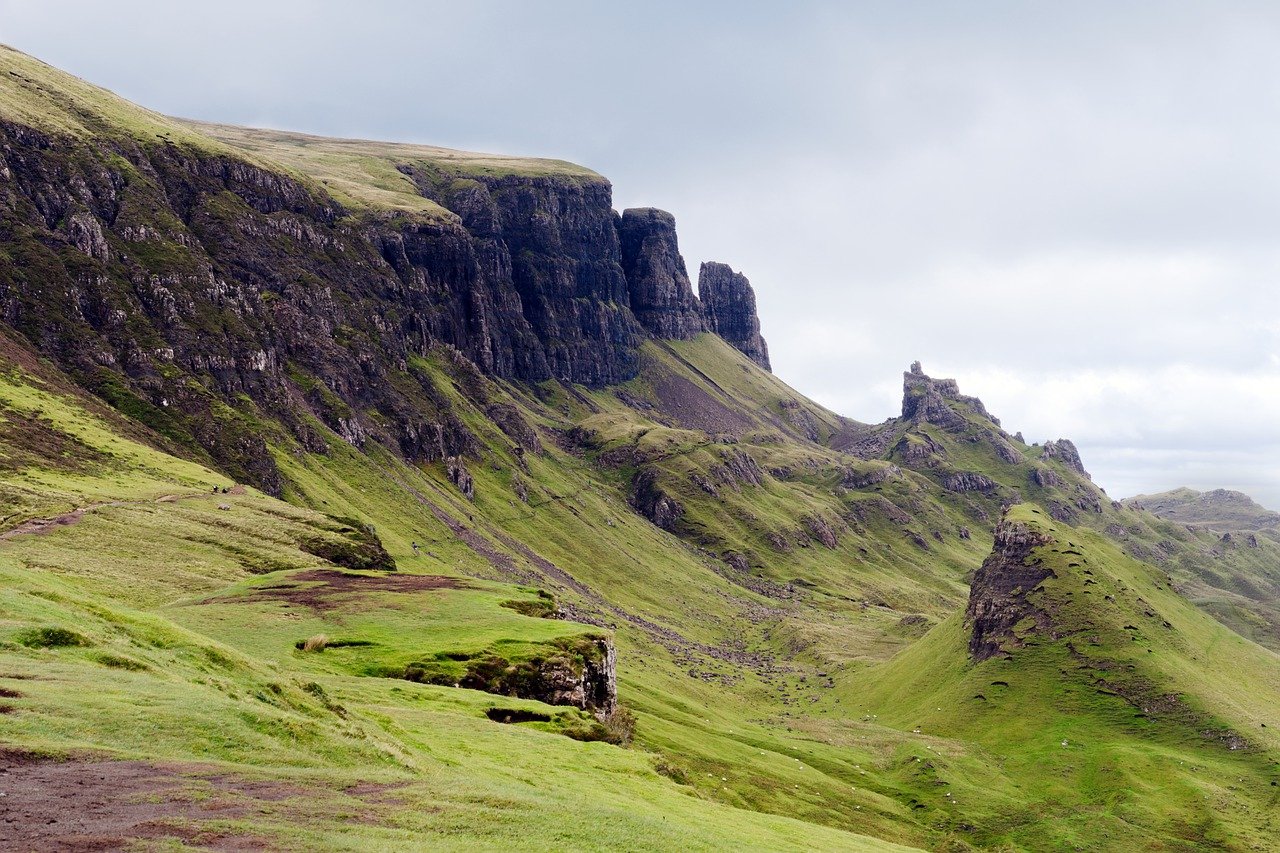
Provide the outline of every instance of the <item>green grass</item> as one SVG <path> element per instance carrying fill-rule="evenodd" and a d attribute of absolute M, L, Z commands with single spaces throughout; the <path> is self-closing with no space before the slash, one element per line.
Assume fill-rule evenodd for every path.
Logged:
<path fill-rule="evenodd" d="M 325 138 L 301 133 L 186 121 L 184 126 L 258 161 L 274 164 L 278 169 L 305 176 L 354 211 L 376 211 L 433 218 L 455 218 L 448 210 L 423 196 L 412 179 L 396 169 L 400 165 L 410 165 L 452 176 L 566 176 L 582 180 L 604 181 L 598 174 L 568 162 L 469 152 L 422 145 Z"/>
<path fill-rule="evenodd" d="M 503 603 L 540 600 L 531 588 L 473 579 L 465 589 L 358 595 L 323 613 L 254 598 L 255 592 L 325 564 L 297 546 L 307 536 L 334 526 L 328 517 L 257 494 L 213 495 L 187 488 L 188 498 L 156 502 L 155 496 L 217 475 L 160 454 L 141 442 L 118 440 L 127 451 L 90 494 L 115 499 L 65 527 L 0 543 L 0 676 L 22 687 L 5 724 L 8 744 L 63 755 L 87 749 L 120 757 L 211 763 L 224 769 L 304 785 L 318 801 L 345 803 L 339 789 L 359 779 L 403 783 L 394 806 L 381 807 L 378 828 L 319 819 L 299 824 L 283 815 L 248 822 L 252 831 L 344 850 L 381 844 L 468 848 L 709 849 L 729 844 L 747 849 L 888 849 L 888 845 L 832 828 L 734 807 L 759 805 L 786 812 L 789 798 L 754 803 L 756 780 L 738 770 L 729 786 L 705 774 L 748 750 L 738 738 L 766 739 L 743 719 L 744 702 L 723 711 L 732 733 L 716 732 L 700 748 L 713 762 L 690 751 L 687 772 L 704 774 L 685 786 L 656 771 L 669 766 L 654 744 L 677 746 L 686 735 L 642 709 L 641 731 L 652 729 L 643 746 L 629 750 L 562 737 L 554 724 L 497 725 L 483 714 L 496 704 L 562 714 L 564 710 L 477 692 L 376 676 L 414 659 L 444 653 L 500 650 L 517 659 L 558 638 L 599 629 L 524 615 Z M 386 476 L 362 457 L 337 455 L 304 481 L 350 516 L 384 507 L 377 529 L 402 566 L 395 578 L 423 571 L 463 576 L 438 553 L 458 545 L 422 536 L 423 511 L 377 494 Z M 36 397 L 54 426 L 112 446 L 110 423 L 94 415 L 91 402 L 25 385 L 12 373 L 10 398 Z M 666 710 L 682 677 L 669 662 L 650 680 L 638 660 L 624 665 L 623 701 Z M 462 506 L 430 473 L 396 469 L 460 516 Z M 294 643 L 316 633 L 374 643 L 302 653 Z M 45 506 L 78 500 L 82 492 L 48 478 Z M 680 700 L 679 719 L 695 704 L 710 707 L 716 692 L 699 688 Z M 543 489 L 557 486 L 549 462 L 535 461 L 529 478 Z M 629 533 L 653 544 L 666 536 L 628 519 Z M 82 645 L 22 641 L 74 631 Z M 833 782 L 822 780 L 810 811 L 834 800 Z M 340 477 L 349 491 L 321 492 L 326 476 Z M 628 637 L 623 655 L 638 654 L 646 641 Z M 417 535 L 425 553 L 413 557 L 406 540 Z M 689 556 L 673 556 L 673 571 L 688 569 Z M 623 507 L 601 495 L 595 499 L 620 514 Z M 496 483 L 483 471 L 482 488 Z"/>

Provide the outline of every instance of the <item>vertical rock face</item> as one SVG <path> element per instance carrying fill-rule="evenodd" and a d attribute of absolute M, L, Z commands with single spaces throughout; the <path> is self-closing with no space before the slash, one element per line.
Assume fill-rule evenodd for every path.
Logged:
<path fill-rule="evenodd" d="M 609 183 L 601 178 L 513 175 L 460 178 L 405 165 L 401 170 L 414 180 L 422 194 L 457 214 L 472 238 L 473 248 L 495 310 L 489 312 L 496 335 L 494 373 L 503 374 L 505 351 L 512 350 L 510 377 L 538 381 L 549 377 L 597 386 L 631 379 L 638 370 L 638 349 L 644 333 L 632 312 Z M 526 326 L 536 345 L 530 347 L 523 335 Z"/>
<path fill-rule="evenodd" d="M 767 345 L 761 334 L 754 292 L 747 277 L 734 271 L 726 264 L 715 262 L 705 262 L 700 266 L 698 288 L 708 330 L 717 334 L 767 371 L 771 369 Z"/>
<path fill-rule="evenodd" d="M 683 259 L 679 252 L 674 218 L 670 213 L 652 208 L 634 208 L 623 211 L 619 225 L 623 269 L 626 277 L 632 311 L 641 325 L 655 337 L 667 339 L 689 339 L 706 330 L 701 307 L 692 289 Z"/>
<path fill-rule="evenodd" d="M 326 193 L 281 172 L 196 148 L 114 137 L 91 140 L 49 133 L 0 119 L 3 190 L 0 194 L 0 321 L 17 331 L 89 389 L 181 444 L 197 446 L 229 475 L 278 495 L 285 485 L 260 429 L 261 416 L 277 420 L 306 451 L 324 453 L 333 437 L 359 447 L 377 443 L 418 462 L 470 457 L 479 445 L 417 359 L 450 349 L 490 376 L 533 382 L 555 379 L 598 386 L 627 381 L 639 371 L 639 348 L 648 335 L 687 339 L 708 328 L 678 250 L 672 216 L 652 209 L 614 213 L 608 180 L 572 171 L 543 174 L 472 172 L 417 161 L 396 167 L 444 211 L 348 211 Z M 704 286 L 713 296 L 713 316 L 718 332 L 765 367 L 768 363 L 748 283 L 725 267 Z M 508 417 L 503 428 L 525 451 L 538 448 L 537 437 Z"/>
<path fill-rule="evenodd" d="M 1052 574 L 1051 570 L 1032 557 L 1032 550 L 1053 541 L 1049 537 L 1038 533 L 1017 522 L 1002 520 L 996 529 L 993 550 L 975 574 L 966 613 L 966 623 L 971 629 L 969 649 L 974 661 L 979 662 L 1001 654 L 1004 646 L 1018 643 L 1013 631 L 1015 625 L 1030 616 L 1041 629 L 1047 626 L 1047 616 L 1027 599 L 1027 595 Z"/>

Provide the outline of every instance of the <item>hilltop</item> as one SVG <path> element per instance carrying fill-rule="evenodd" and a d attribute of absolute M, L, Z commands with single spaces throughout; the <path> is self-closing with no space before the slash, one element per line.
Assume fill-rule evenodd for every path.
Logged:
<path fill-rule="evenodd" d="M 1280 683 L 1277 541 L 1236 542 L 1109 499 L 1066 438 L 1027 443 L 952 380 L 906 370 L 900 416 L 870 425 L 824 409 L 774 375 L 749 279 L 722 261 L 702 261 L 692 282 L 671 213 L 649 208 L 614 211 L 607 179 L 572 164 L 201 124 L 162 117 L 6 48 L 0 61 L 0 683 L 4 770 L 19 782 L 0 805 L 30 846 L 95 842 L 320 849 L 856 849 L 1265 848 L 1275 836 Z"/>
<path fill-rule="evenodd" d="M 1144 509 L 1160 517 L 1185 524 L 1227 531 L 1260 531 L 1280 529 L 1280 513 L 1266 509 L 1244 493 L 1223 489 L 1200 492 L 1187 488 L 1181 488 L 1161 493 L 1138 495 L 1125 500 L 1126 504 Z"/>

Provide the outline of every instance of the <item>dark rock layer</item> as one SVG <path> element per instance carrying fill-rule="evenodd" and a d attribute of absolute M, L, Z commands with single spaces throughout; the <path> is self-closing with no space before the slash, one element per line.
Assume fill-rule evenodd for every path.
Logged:
<path fill-rule="evenodd" d="M 463 175 L 403 166 L 422 193 L 452 212 L 436 216 L 370 213 L 354 218 L 334 200 L 288 176 L 232 158 L 162 142 L 146 143 L 117 138 L 84 141 L 0 121 L 0 155 L 5 171 L 0 197 L 0 319 L 104 399 L 240 480 L 279 494 L 284 484 L 267 447 L 263 418 L 280 424 L 305 451 L 324 453 L 333 437 L 315 428 L 313 416 L 353 446 L 376 441 L 417 462 L 473 455 L 479 446 L 418 358 L 452 348 L 460 374 L 478 368 L 492 377 L 538 382 L 551 378 L 599 386 L 635 376 L 646 330 L 631 309 L 633 289 L 640 315 L 654 335 L 689 338 L 706 328 L 677 250 L 673 220 L 658 211 L 633 212 L 626 218 L 632 282 L 624 272 L 620 220 L 611 207 L 611 187 L 602 177 L 572 175 Z M 507 417 L 504 428 L 525 451 L 538 449 L 537 437 Z"/>
<path fill-rule="evenodd" d="M 1030 616 L 1041 627 L 1045 627 L 1047 616 L 1027 599 L 1027 595 L 1053 573 L 1032 555 L 1033 550 L 1052 541 L 1049 537 L 1036 533 L 1021 523 L 1002 520 L 996 528 L 993 550 L 974 576 L 966 613 L 966 624 L 972 629 L 968 648 L 974 660 L 979 662 L 1001 654 L 1005 646 L 1018 644 L 1013 632 L 1014 626 Z"/>
<path fill-rule="evenodd" d="M 726 264 L 715 262 L 705 262 L 700 266 L 698 289 L 708 330 L 717 334 L 764 369 L 771 370 L 767 345 L 761 334 L 754 292 L 747 277 L 734 271 Z"/>
<path fill-rule="evenodd" d="M 639 323 L 655 337 L 667 339 L 689 339 L 706 330 L 701 307 L 692 289 L 683 259 L 679 252 L 674 218 L 670 213 L 652 208 L 626 209 L 622 214 L 619 226 L 623 268 L 627 280 L 631 309 Z"/>

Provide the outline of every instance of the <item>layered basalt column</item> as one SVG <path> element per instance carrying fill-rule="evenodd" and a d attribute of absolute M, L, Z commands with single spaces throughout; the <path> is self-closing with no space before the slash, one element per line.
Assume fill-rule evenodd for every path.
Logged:
<path fill-rule="evenodd" d="M 734 271 L 729 265 L 716 262 L 704 262 L 700 267 L 698 289 L 707 328 L 721 337 L 765 370 L 771 370 L 767 345 L 761 334 L 754 292 L 746 276 Z"/>
<path fill-rule="evenodd" d="M 626 276 L 632 313 L 644 328 L 655 337 L 663 339 L 689 339 L 706 330 L 702 309 L 693 291 L 684 260 L 679 252 L 674 217 L 668 212 L 652 208 L 632 208 L 624 211 L 619 222 L 623 269 Z"/>

